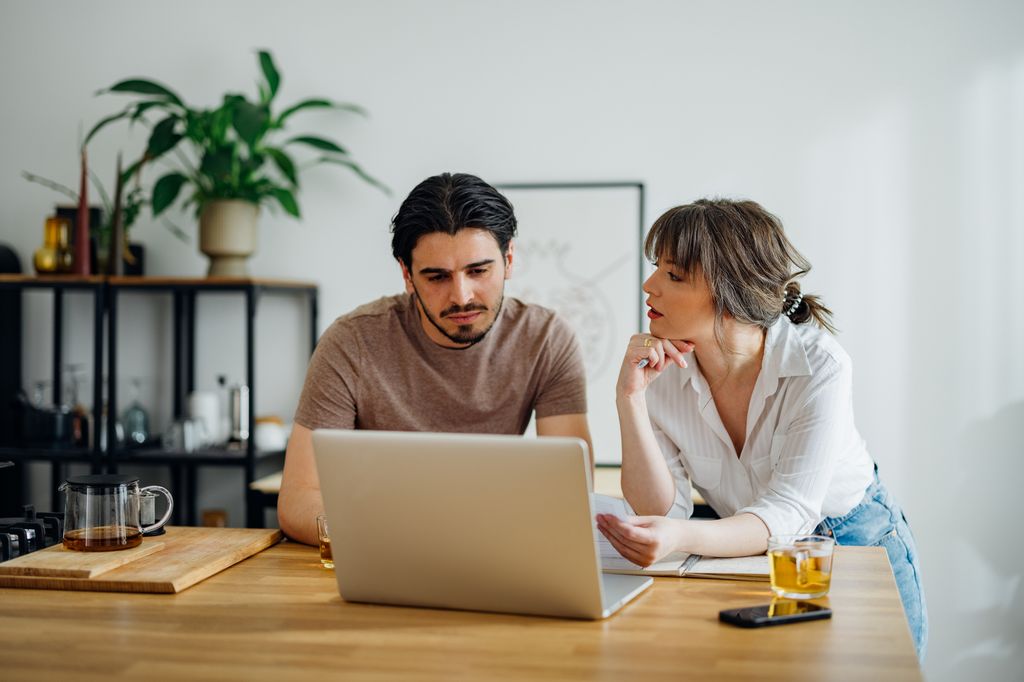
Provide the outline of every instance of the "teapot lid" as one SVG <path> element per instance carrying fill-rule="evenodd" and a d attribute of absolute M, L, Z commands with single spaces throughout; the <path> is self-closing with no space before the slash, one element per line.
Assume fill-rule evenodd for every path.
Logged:
<path fill-rule="evenodd" d="M 71 476 L 67 480 L 67 484 L 73 486 L 83 486 L 91 488 L 115 488 L 133 483 L 138 483 L 139 479 L 137 476 L 118 474 L 92 474 L 88 475 Z"/>

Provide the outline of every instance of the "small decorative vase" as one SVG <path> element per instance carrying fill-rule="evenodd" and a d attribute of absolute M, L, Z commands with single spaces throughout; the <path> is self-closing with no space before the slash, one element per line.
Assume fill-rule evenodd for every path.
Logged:
<path fill-rule="evenodd" d="M 73 252 L 69 242 L 70 230 L 70 222 L 64 218 L 58 217 L 49 217 L 46 221 L 44 231 L 44 246 L 34 252 L 34 263 L 36 272 L 40 274 L 67 273 L 72 272 L 73 260 Z"/>
<path fill-rule="evenodd" d="M 232 199 L 209 201 L 203 208 L 200 215 L 200 250 L 211 259 L 207 277 L 248 277 L 247 260 L 257 249 L 257 226 L 259 211 L 258 205 L 248 201 Z"/>

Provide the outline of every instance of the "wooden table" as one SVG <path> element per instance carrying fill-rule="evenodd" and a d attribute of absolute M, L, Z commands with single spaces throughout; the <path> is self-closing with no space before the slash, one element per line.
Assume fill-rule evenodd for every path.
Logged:
<path fill-rule="evenodd" d="M 768 602 L 768 584 L 710 580 L 659 578 L 650 590 L 609 620 L 594 622 L 343 603 L 337 592 L 333 572 L 320 568 L 316 549 L 285 542 L 235 566 L 176 596 L 0 589 L 0 680 L 107 680 L 111 678 L 199 680 L 247 679 L 290 680 L 345 679 L 384 680 L 715 680 L 719 679 L 796 680 L 921 680 L 921 675 L 886 555 L 881 548 L 838 548 L 832 590 L 826 600 L 836 612 L 832 620 L 747 630 L 718 623 L 718 610 Z"/>

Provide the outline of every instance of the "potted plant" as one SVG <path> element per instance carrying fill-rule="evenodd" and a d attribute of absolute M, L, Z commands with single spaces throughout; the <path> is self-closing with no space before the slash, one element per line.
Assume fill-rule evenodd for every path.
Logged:
<path fill-rule="evenodd" d="M 327 138 L 305 134 L 284 138 L 285 127 L 296 113 L 313 109 L 329 109 L 366 115 L 358 105 L 334 102 L 325 98 L 307 98 L 275 113 L 274 104 L 282 80 L 269 51 L 257 52 L 263 78 L 255 102 L 238 93 L 225 94 L 219 107 L 208 109 L 190 107 L 175 91 L 149 79 L 126 79 L 96 94 L 117 93 L 139 96 L 121 111 L 99 120 L 86 137 L 85 144 L 110 123 L 121 120 L 148 122 L 146 116 L 157 112 L 162 117 L 152 127 L 144 154 L 123 172 L 126 178 L 140 172 L 143 166 L 162 159 L 172 168 L 153 184 L 150 201 L 154 218 L 174 204 L 185 189 L 182 207 L 193 207 L 199 220 L 200 248 L 210 259 L 209 276 L 247 276 L 246 259 L 256 250 L 257 218 L 262 205 L 280 206 L 289 216 L 301 217 L 297 196 L 300 171 L 291 149 L 304 147 L 317 153 L 308 165 L 333 164 L 348 168 L 363 180 L 387 193 L 385 186 L 362 169 L 342 146 Z"/>

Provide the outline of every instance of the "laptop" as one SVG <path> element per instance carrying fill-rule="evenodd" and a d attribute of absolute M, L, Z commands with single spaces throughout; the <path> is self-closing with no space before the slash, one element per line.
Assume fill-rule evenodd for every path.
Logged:
<path fill-rule="evenodd" d="M 587 619 L 607 618 L 653 583 L 648 576 L 602 574 L 595 542 L 586 443 L 576 438 L 529 438 L 510 436 L 339 430 L 318 430 L 313 433 L 313 444 L 332 545 L 338 590 L 345 601 Z"/>

